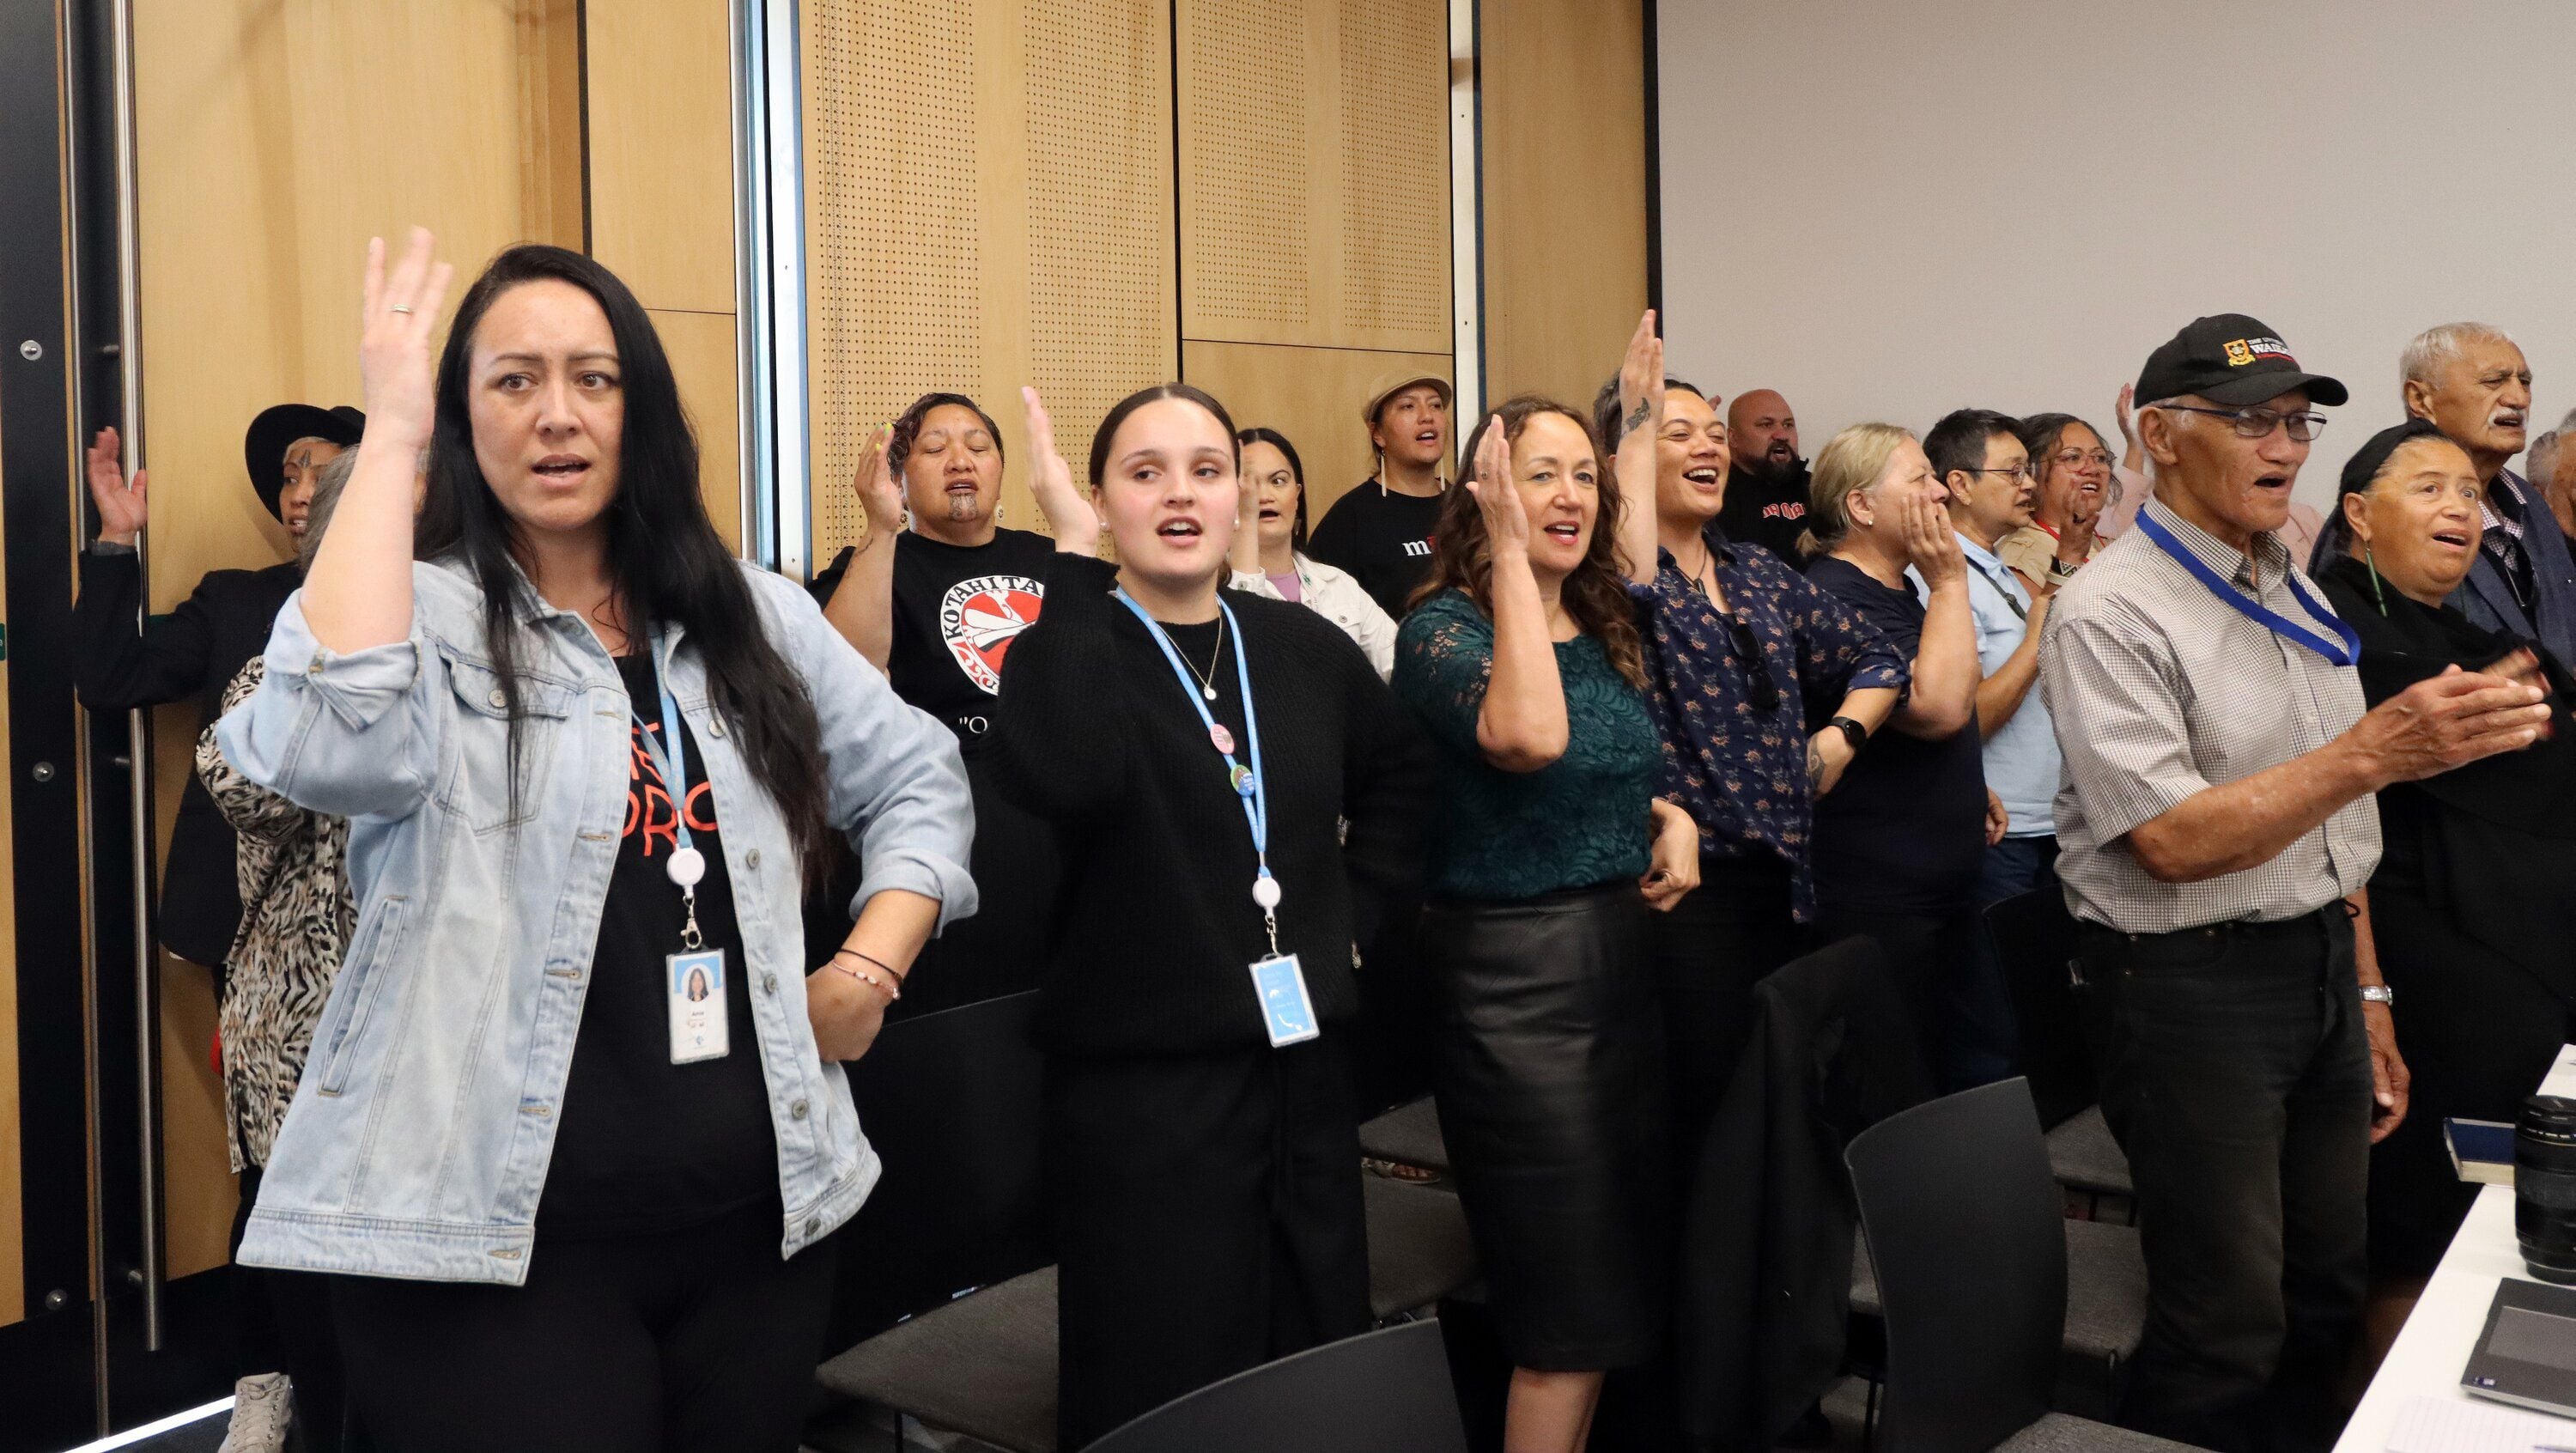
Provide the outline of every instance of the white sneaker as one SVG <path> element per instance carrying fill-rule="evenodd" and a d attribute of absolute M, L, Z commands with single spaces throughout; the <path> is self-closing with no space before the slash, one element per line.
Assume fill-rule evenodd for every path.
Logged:
<path fill-rule="evenodd" d="M 269 1373 L 240 1378 L 236 1385 L 236 1398 L 226 1436 L 216 1453 L 283 1453 L 291 1420 L 292 1404 L 289 1380 L 285 1373 Z"/>

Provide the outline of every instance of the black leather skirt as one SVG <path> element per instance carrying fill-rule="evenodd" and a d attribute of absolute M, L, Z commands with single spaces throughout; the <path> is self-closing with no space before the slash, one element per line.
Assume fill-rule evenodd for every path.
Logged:
<path fill-rule="evenodd" d="M 1649 949 L 1648 914 L 1634 884 L 1617 884 L 1508 903 L 1432 902 L 1424 913 L 1422 942 L 1442 992 L 1435 1072 L 1441 1122 L 1505 1350 L 1517 1367 L 1558 1371 L 1610 1369 L 1647 1361 L 1664 1341 L 1671 1262 L 1664 1035 Z"/>

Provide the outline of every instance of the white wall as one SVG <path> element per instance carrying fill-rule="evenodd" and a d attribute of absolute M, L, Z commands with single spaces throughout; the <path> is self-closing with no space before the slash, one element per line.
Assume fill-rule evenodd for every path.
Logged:
<path fill-rule="evenodd" d="M 1810 456 L 1841 424 L 1877 417 L 1921 430 L 1954 406 L 2079 413 L 2118 445 L 2111 401 L 2153 348 L 2196 314 L 2245 311 L 2271 325 L 2308 369 L 2340 377 L 2352 390 L 2300 479 L 2299 497 L 2327 506 L 2341 462 L 2371 431 L 2400 419 L 2395 360 L 2408 337 L 2434 323 L 2474 317 L 2513 332 L 2535 368 L 2534 435 L 2576 404 L 2576 3 L 2557 0 L 2168 0 L 2151 8 L 2084 0 L 1659 0 L 1663 292 L 1671 371 L 1727 395 L 1769 385 L 1789 397 Z"/>

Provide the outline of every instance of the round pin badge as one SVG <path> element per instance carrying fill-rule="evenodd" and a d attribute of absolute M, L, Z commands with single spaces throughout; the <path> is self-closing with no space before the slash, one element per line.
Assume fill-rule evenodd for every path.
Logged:
<path fill-rule="evenodd" d="M 1235 788 L 1240 795 L 1249 797 L 1255 794 L 1256 786 L 1252 772 L 1247 766 L 1238 765 L 1232 769 L 1231 777 Z"/>
<path fill-rule="evenodd" d="M 666 874 L 673 883 L 685 889 L 693 888 L 703 879 L 706 869 L 705 855 L 693 847 L 682 847 L 674 851 L 666 864 Z"/>
<path fill-rule="evenodd" d="M 1222 753 L 1231 754 L 1236 750 L 1236 742 L 1227 727 L 1222 724 L 1210 724 L 1208 735 L 1215 748 Z"/>

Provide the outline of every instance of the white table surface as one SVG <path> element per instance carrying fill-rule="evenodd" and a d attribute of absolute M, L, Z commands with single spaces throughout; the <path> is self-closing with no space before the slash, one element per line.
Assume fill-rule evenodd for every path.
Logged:
<path fill-rule="evenodd" d="M 2529 1280 L 2513 1230 L 2514 1196 L 2511 1187 L 2481 1186 L 2478 1197 L 2337 1444 L 2334 1453 L 2385 1453 L 2389 1434 L 2402 1407 L 2414 1396 L 2468 1400 L 2459 1383 L 2500 1281 L 2508 1277 Z M 2576 1045 L 2565 1046 L 2540 1088 L 2541 1093 L 2576 1096 Z"/>

